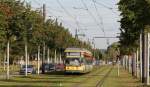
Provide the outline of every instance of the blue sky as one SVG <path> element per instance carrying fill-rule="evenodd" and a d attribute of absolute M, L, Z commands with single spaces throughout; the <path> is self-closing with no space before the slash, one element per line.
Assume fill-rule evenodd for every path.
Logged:
<path fill-rule="evenodd" d="M 47 19 L 49 17 L 50 17 L 54 19 L 56 18 L 60 21 L 58 22 L 62 22 L 65 27 L 69 29 L 70 32 L 74 35 L 75 35 L 75 29 L 78 29 L 78 33 L 80 34 L 84 34 L 86 35 L 85 37 L 81 36 L 80 37 L 81 40 L 88 40 L 92 41 L 92 38 L 96 36 L 104 36 L 102 29 L 104 29 L 106 36 L 111 36 L 113 37 L 118 36 L 120 24 L 116 21 L 119 21 L 119 14 L 116 3 L 120 0 L 94 0 L 97 2 L 95 3 L 94 4 L 93 0 L 27 0 L 25 1 L 30 2 L 33 8 L 34 9 L 41 8 L 42 6 L 42 4 L 46 4 Z M 95 41 L 96 48 L 105 49 L 106 49 L 108 45 L 105 38 L 100 38 L 98 39 L 94 39 L 94 43 Z M 119 40 L 117 39 L 113 38 L 115 39 L 109 39 L 109 44 L 110 44 Z M 86 4 L 87 8 L 85 6 Z M 65 10 L 63 9 L 64 7 L 65 9 Z M 88 9 L 88 10 L 85 9 L 89 8 Z M 77 25 L 78 22 L 78 27 Z"/>

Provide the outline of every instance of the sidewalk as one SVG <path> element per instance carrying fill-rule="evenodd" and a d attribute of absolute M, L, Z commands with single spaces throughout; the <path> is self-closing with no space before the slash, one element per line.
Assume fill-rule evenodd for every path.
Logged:
<path fill-rule="evenodd" d="M 103 85 L 103 87 L 143 87 L 141 82 L 137 79 L 131 76 L 133 75 L 130 74 L 125 70 L 121 67 L 120 70 L 120 75 L 118 78 L 117 73 L 117 68 L 116 65 L 105 81 Z"/>

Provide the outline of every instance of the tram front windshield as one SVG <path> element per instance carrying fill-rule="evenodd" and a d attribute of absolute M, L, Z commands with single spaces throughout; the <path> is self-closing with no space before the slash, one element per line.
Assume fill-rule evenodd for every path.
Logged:
<path fill-rule="evenodd" d="M 65 64 L 68 65 L 75 66 L 79 66 L 80 64 L 80 58 L 68 58 L 65 60 Z"/>

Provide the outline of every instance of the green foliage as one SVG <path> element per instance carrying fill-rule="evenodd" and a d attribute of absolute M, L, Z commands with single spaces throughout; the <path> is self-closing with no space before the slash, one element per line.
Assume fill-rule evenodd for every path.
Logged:
<path fill-rule="evenodd" d="M 100 50 L 101 49 L 94 49 L 93 52 L 93 56 L 97 59 L 102 59 L 102 54 Z"/>
<path fill-rule="evenodd" d="M 120 55 L 120 44 L 121 43 L 115 42 L 114 43 L 110 45 L 107 49 L 107 55 L 108 59 L 113 60 L 113 61 L 117 60 L 117 56 Z"/>
<path fill-rule="evenodd" d="M 0 53 L 4 52 L 4 51 L 6 47 L 6 41 L 9 40 L 11 41 L 10 46 L 11 61 L 12 60 L 18 58 L 19 58 L 24 55 L 24 45 L 26 40 L 28 43 L 28 50 L 30 55 L 34 55 L 37 54 L 37 46 L 41 46 L 42 48 L 43 42 L 45 43 L 47 48 L 50 48 L 51 55 L 55 55 L 54 54 L 52 51 L 57 48 L 57 52 L 61 52 L 67 47 L 81 47 L 91 49 L 91 47 L 89 43 L 83 42 L 78 39 L 74 38 L 66 28 L 62 26 L 63 25 L 56 20 L 48 19 L 44 21 L 40 10 L 32 10 L 30 4 L 21 1 L 15 0 L 0 0 Z"/>
<path fill-rule="evenodd" d="M 149 28 L 145 28 L 146 26 L 150 24 L 150 4 L 148 4 L 146 0 L 120 0 L 119 4 L 118 2 L 119 7 L 118 7 L 121 12 L 121 15 L 122 17 L 120 21 L 121 25 L 120 32 L 121 30 L 120 39 L 120 46 L 121 50 L 120 48 L 122 54 L 130 54 L 136 50 L 139 46 L 139 41 L 140 33 L 147 31 L 148 30 L 145 30 Z"/>

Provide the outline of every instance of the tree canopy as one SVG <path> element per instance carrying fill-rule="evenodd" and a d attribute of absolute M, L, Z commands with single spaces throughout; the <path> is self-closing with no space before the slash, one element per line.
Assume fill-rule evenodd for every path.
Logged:
<path fill-rule="evenodd" d="M 120 21 L 121 25 L 120 32 L 121 30 L 120 39 L 120 45 L 121 49 L 120 49 L 122 54 L 131 54 L 131 53 L 136 51 L 136 50 L 139 46 L 139 41 L 140 35 L 141 33 L 145 33 L 149 31 L 149 28 L 146 26 L 149 26 L 150 22 L 150 4 L 145 0 L 120 0 L 118 4 L 119 11 L 122 13 L 120 14 L 122 17 Z"/>
<path fill-rule="evenodd" d="M 23 56 L 24 50 L 24 40 L 27 40 L 29 48 L 28 50 L 30 55 L 35 55 L 36 52 L 37 54 L 37 47 L 38 45 L 42 45 L 43 41 L 45 42 L 46 46 L 46 47 L 50 49 L 52 54 L 50 55 L 54 55 L 52 51 L 55 49 L 59 50 L 57 51 L 59 52 L 63 51 L 66 47 L 81 47 L 91 49 L 91 45 L 76 38 L 72 36 L 72 35 L 67 28 L 65 28 L 62 24 L 57 21 L 57 19 L 47 19 L 44 21 L 40 10 L 32 10 L 31 6 L 28 3 L 16 0 L 1 0 L 0 3 L 0 53 L 5 52 L 6 46 L 6 42 L 9 38 L 10 42 L 10 49 L 11 59 L 20 58 L 18 57 Z"/>

